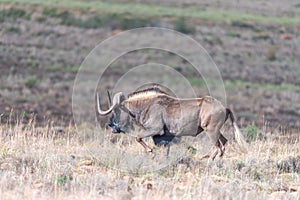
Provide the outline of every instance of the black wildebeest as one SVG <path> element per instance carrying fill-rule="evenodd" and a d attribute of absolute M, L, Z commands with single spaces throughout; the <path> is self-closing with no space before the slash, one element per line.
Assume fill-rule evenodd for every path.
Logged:
<path fill-rule="evenodd" d="M 196 136 L 203 131 L 207 134 L 212 142 L 217 147 L 209 157 L 213 160 L 218 153 L 223 156 L 227 140 L 219 131 L 229 117 L 231 123 L 235 130 L 234 132 L 235 139 L 243 152 L 247 152 L 246 143 L 230 109 L 224 107 L 221 102 L 212 97 L 208 96 L 200 98 L 192 98 L 182 99 L 171 96 L 157 88 L 153 88 L 147 89 L 130 94 L 127 99 L 121 92 L 115 94 L 112 101 L 112 104 L 108 110 L 104 111 L 101 109 L 99 96 L 97 93 L 97 107 L 100 115 L 107 115 L 117 109 L 120 114 L 119 110 L 126 111 L 136 124 L 143 128 L 144 132 L 136 137 L 136 141 L 140 143 L 145 149 L 146 151 L 150 152 L 153 150 L 142 140 L 144 138 L 152 136 L 154 141 L 160 141 L 160 138 L 171 141 L 173 137 L 190 136 Z M 123 131 L 118 126 L 118 122 L 114 122 L 115 133 Z"/>

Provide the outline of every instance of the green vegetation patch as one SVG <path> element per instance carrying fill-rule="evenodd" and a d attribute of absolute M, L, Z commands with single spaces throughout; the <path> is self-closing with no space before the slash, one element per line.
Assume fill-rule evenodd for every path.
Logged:
<path fill-rule="evenodd" d="M 92 10 L 101 13 L 129 14 L 137 16 L 152 17 L 168 17 L 170 16 L 175 17 L 179 17 L 198 18 L 213 21 L 219 22 L 230 21 L 240 21 L 244 22 L 246 21 L 258 23 L 273 24 L 291 25 L 295 25 L 300 24 L 300 17 L 283 17 L 267 16 L 250 14 L 233 11 L 228 11 L 212 9 L 203 9 L 203 7 L 188 7 L 184 8 L 170 7 L 155 5 L 138 4 L 124 3 L 105 2 L 95 1 L 71 0 L 66 0 L 56 1 L 55 4 L 51 1 L 37 0 L 0 0 L 0 3 L 16 3 L 49 6 L 69 8 L 84 9 Z"/>
<path fill-rule="evenodd" d="M 79 66 L 66 66 L 56 65 L 52 65 L 54 66 L 49 66 L 45 67 L 45 70 L 52 71 L 58 71 L 73 72 L 77 72 L 79 70 Z"/>
<path fill-rule="evenodd" d="M 19 27 L 17 26 L 10 26 L 5 28 L 5 32 L 10 33 L 20 33 L 21 31 Z"/>
<path fill-rule="evenodd" d="M 44 16 L 55 17 L 60 17 L 58 18 L 62 17 L 70 15 L 69 14 L 69 12 L 67 11 L 60 12 L 55 8 L 50 8 L 46 7 L 48 8 L 44 8 L 42 12 L 42 13 Z"/>
<path fill-rule="evenodd" d="M 232 32 L 227 33 L 226 35 L 230 37 L 235 37 L 240 38 L 241 36 L 239 33 L 231 31 Z"/>
<path fill-rule="evenodd" d="M 124 29 L 122 30 L 137 28 L 141 27 L 152 26 L 156 23 L 154 19 L 150 19 L 145 17 L 139 17 L 128 14 L 108 14 L 94 15 L 84 19 L 77 17 L 76 17 L 67 11 L 64 11 L 60 12 L 55 8 L 45 8 L 43 11 L 43 15 L 47 17 L 60 18 L 61 20 L 60 24 L 68 26 L 74 26 L 82 28 L 97 28 L 111 26 L 109 27 L 115 28 Z"/>
<path fill-rule="evenodd" d="M 300 88 L 297 85 L 289 83 L 274 84 L 268 83 L 253 83 L 248 81 L 238 80 L 226 80 L 225 82 L 224 80 L 225 87 L 226 89 L 233 90 L 237 88 L 243 88 L 247 86 L 254 88 L 259 88 L 263 89 L 279 91 L 284 90 L 299 90 L 300 92 Z"/>
<path fill-rule="evenodd" d="M 70 182 L 72 180 L 72 176 L 64 174 L 63 175 L 59 175 L 53 176 L 53 181 L 54 179 L 55 184 L 59 185 L 63 185 Z"/>
<path fill-rule="evenodd" d="M 11 9 L 6 9 L 0 10 L 0 22 L 4 22 L 6 19 L 10 18 L 15 19 L 22 18 L 26 19 L 30 19 L 30 14 L 28 14 L 25 10 L 14 8 L 9 8 Z"/>
<path fill-rule="evenodd" d="M 120 19 L 119 24 L 120 29 L 127 30 L 125 29 L 130 29 L 142 27 L 153 26 L 155 24 L 154 20 L 152 20 L 148 18 L 136 18 L 132 16 L 128 17 L 129 16 Z"/>
<path fill-rule="evenodd" d="M 246 141 L 249 142 L 257 140 L 261 140 L 266 139 L 266 138 L 262 130 L 260 130 L 257 126 L 253 125 L 248 125 L 247 127 L 243 128 L 243 132 L 245 135 Z"/>
<path fill-rule="evenodd" d="M 194 26 L 191 26 L 187 24 L 186 19 L 185 17 L 180 17 L 174 21 L 174 29 L 185 34 L 190 34 L 195 33 L 196 30 Z"/>
<path fill-rule="evenodd" d="M 37 77 L 33 75 L 34 76 L 28 76 L 24 81 L 25 86 L 31 88 L 32 88 L 36 85 L 37 81 Z"/>
<path fill-rule="evenodd" d="M 98 28 L 103 27 L 110 26 L 113 28 L 119 28 L 124 30 L 129 29 L 151 26 L 152 22 L 150 19 L 142 18 L 135 18 L 131 16 L 125 16 L 123 17 L 119 15 L 94 16 L 92 16 L 84 20 L 70 15 L 71 16 L 64 17 L 61 22 L 62 25 L 73 26 L 79 27 L 82 28 Z"/>
<path fill-rule="evenodd" d="M 200 87 L 208 87 L 206 86 L 213 87 L 221 87 L 221 84 L 224 84 L 225 88 L 225 90 L 234 90 L 243 88 L 248 87 L 253 88 L 257 88 L 267 90 L 279 91 L 286 90 L 300 91 L 300 87 L 296 85 L 291 83 L 272 84 L 270 83 L 255 83 L 247 81 L 241 80 L 235 79 L 237 80 L 224 80 L 222 83 L 222 80 L 218 80 L 208 79 L 205 82 L 203 79 L 195 78 L 188 78 L 189 82 L 193 85 Z"/>

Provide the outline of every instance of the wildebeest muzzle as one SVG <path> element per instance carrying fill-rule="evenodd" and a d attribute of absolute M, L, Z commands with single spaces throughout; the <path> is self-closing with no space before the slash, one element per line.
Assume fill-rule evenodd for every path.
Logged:
<path fill-rule="evenodd" d="M 115 118 L 113 114 L 109 119 L 108 123 L 107 125 L 112 128 L 112 133 L 125 133 L 120 127 Z"/>

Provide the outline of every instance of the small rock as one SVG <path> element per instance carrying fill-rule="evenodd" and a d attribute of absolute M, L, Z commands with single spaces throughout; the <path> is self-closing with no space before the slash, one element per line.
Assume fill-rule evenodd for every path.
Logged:
<path fill-rule="evenodd" d="M 211 176 L 211 177 L 214 181 L 221 182 L 226 182 L 229 180 L 227 178 L 214 175 Z"/>
<path fill-rule="evenodd" d="M 300 190 L 300 187 L 298 186 L 289 186 L 288 190 L 289 188 L 289 191 L 293 192 L 297 192 L 296 191 Z"/>
<path fill-rule="evenodd" d="M 7 163 L 2 163 L 0 167 L 1 170 L 7 170 L 9 168 L 9 164 Z"/>
<path fill-rule="evenodd" d="M 93 163 L 93 161 L 91 160 L 86 160 L 78 162 L 79 163 L 76 165 L 80 166 L 84 166 L 85 165 L 86 166 L 94 164 Z"/>
<path fill-rule="evenodd" d="M 281 34 L 280 37 L 282 40 L 292 40 L 293 38 L 293 36 L 289 34 Z"/>
<path fill-rule="evenodd" d="M 35 188 L 40 188 L 44 187 L 44 183 L 34 183 L 32 186 Z"/>
<path fill-rule="evenodd" d="M 150 183 L 148 183 L 147 182 L 146 187 L 148 190 L 152 190 L 153 189 L 153 185 Z"/>
<path fill-rule="evenodd" d="M 147 188 L 148 190 L 152 190 L 153 188 L 153 183 L 145 179 L 144 178 L 141 182 L 141 184 Z"/>

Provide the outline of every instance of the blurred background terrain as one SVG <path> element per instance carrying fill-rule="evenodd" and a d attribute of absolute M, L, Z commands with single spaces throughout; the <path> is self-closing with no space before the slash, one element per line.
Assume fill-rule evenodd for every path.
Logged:
<path fill-rule="evenodd" d="M 283 4 L 279 0 L 267 1 L 205 1 L 187 0 L 141 1 L 125 0 L 110 1 L 64 0 L 53 3 L 40 0 L 16 0 L 10 1 L 0 0 L 0 19 L 0 105 L 1 121 L 5 122 L 12 116 L 21 116 L 25 121 L 35 116 L 38 123 L 44 123 L 48 121 L 62 125 L 72 121 L 72 110 L 71 106 L 72 88 L 77 71 L 82 61 L 95 46 L 107 38 L 122 31 L 135 28 L 153 26 L 173 29 L 189 35 L 201 44 L 208 52 L 219 68 L 225 83 L 229 107 L 231 106 L 243 124 L 264 124 L 276 128 L 295 128 L 300 127 L 300 97 L 300 4 L 296 1 L 289 1 Z M 205 83 L 184 67 L 190 65 L 186 61 L 166 52 L 152 51 L 145 53 L 136 51 L 125 56 L 113 64 L 114 68 L 106 76 L 117 76 L 125 72 L 128 65 L 136 65 L 153 61 L 166 64 L 174 68 L 187 77 L 193 86 L 200 88 L 205 87 Z M 102 90 L 110 89 L 113 85 L 108 84 Z"/>

